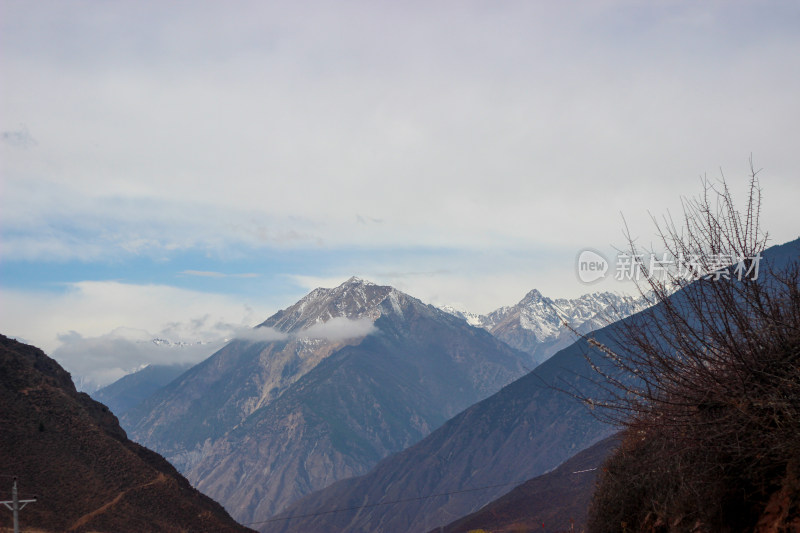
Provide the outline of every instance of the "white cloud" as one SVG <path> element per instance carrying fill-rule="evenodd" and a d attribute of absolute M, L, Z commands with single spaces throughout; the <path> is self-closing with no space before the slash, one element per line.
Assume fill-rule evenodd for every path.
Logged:
<path fill-rule="evenodd" d="M 343 340 L 362 337 L 376 332 L 377 329 L 369 318 L 351 319 L 344 317 L 335 317 L 323 323 L 316 324 L 297 333 L 300 338 L 321 339 L 332 341 Z"/>
<path fill-rule="evenodd" d="M 679 195 L 700 192 L 698 175 L 723 167 L 730 180 L 744 180 L 749 153 L 763 167 L 764 225 L 778 243 L 795 238 L 800 154 L 796 148 L 800 85 L 800 34 L 796 31 L 797 5 L 783 2 L 712 3 L 603 1 L 553 2 L 376 2 L 242 3 L 236 11 L 217 3 L 132 2 L 122 0 L 77 10 L 70 4 L 5 3 L 0 24 L 0 57 L 4 73 L 0 153 L 2 164 L 2 261 L 116 261 L 145 257 L 166 262 L 181 252 L 224 258 L 290 249 L 381 251 L 385 258 L 331 268 L 326 261 L 297 265 L 294 280 L 309 287 L 332 286 L 354 274 L 400 288 L 428 302 L 461 304 L 480 313 L 513 301 L 535 286 L 556 297 L 581 291 L 568 267 L 580 248 L 621 244 L 620 210 L 646 243 L 653 237 L 648 214 L 680 210 Z M 84 288 L 69 296 L 80 304 L 74 316 L 61 297 L 29 295 L 46 311 L 41 319 L 5 319 L 18 333 L 56 348 L 56 333 L 75 330 L 85 337 L 101 336 L 122 324 L 158 331 L 170 318 L 145 305 L 126 310 L 94 293 L 81 300 Z M 454 252 L 447 263 L 420 256 L 396 260 L 412 247 Z M 225 273 L 225 265 L 206 265 L 183 275 L 199 279 L 250 275 Z M 514 257 L 553 249 L 568 260 L 551 266 Z M 153 296 L 185 324 L 209 311 L 198 305 L 188 314 Z M 100 316 L 83 313 L 90 300 L 102 303 Z M 485 251 L 490 268 L 474 258 Z M 399 271 L 428 273 L 401 277 Z"/>
<path fill-rule="evenodd" d="M 618 235 L 618 210 L 646 206 L 656 213 L 677 205 L 677 194 L 696 190 L 696 175 L 721 165 L 737 174 L 751 151 L 768 169 L 777 236 L 792 223 L 785 215 L 800 160 L 793 143 L 800 88 L 798 38 L 781 12 L 743 3 L 734 8 L 680 3 L 642 7 L 623 1 L 556 6 L 545 3 L 511 2 L 501 5 L 433 3 L 402 7 L 362 2 L 305 6 L 251 3 L 234 12 L 212 4 L 195 6 L 124 3 L 102 4 L 91 11 L 66 9 L 45 13 L 24 3 L 10 6 L 4 20 L 2 53 L 8 80 L 1 114 L 12 124 L 29 124 L 39 143 L 35 150 L 4 150 L 5 178 L 11 186 L 3 201 L 5 224 L 32 231 L 15 235 L 6 248 L 7 256 L 46 258 L 48 253 L 115 257 L 120 250 L 137 253 L 193 248 L 222 250 L 232 242 L 254 247 L 379 246 L 528 247 L 542 243 L 605 244 Z M 65 202 L 60 193 L 46 198 L 54 185 L 71 191 Z M 15 182 L 32 184 L 30 194 Z"/>
<path fill-rule="evenodd" d="M 6 335 L 17 336 L 41 348 L 56 359 L 77 377 L 84 376 L 101 383 L 101 375 L 109 376 L 134 369 L 143 363 L 189 361 L 210 355 L 223 339 L 231 338 L 242 329 L 259 322 L 272 313 L 232 296 L 205 293 L 161 285 L 138 285 L 107 281 L 88 281 L 64 285 L 59 291 L 37 292 L 0 288 L 0 321 Z M 156 337 L 192 345 L 183 348 L 166 351 L 149 345 L 149 341 Z"/>
<path fill-rule="evenodd" d="M 148 364 L 198 363 L 222 347 L 222 341 L 177 345 L 157 344 L 152 341 L 160 337 L 141 330 L 119 328 L 109 333 L 95 337 L 84 337 L 73 331 L 58 336 L 61 344 L 51 355 L 72 373 L 78 389 L 92 391 L 115 381 L 123 376 Z"/>

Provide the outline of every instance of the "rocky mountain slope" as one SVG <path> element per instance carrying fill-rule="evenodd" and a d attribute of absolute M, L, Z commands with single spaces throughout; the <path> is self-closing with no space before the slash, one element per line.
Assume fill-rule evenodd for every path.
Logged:
<path fill-rule="evenodd" d="M 10 497 L 11 476 L 18 476 L 21 496 L 38 495 L 38 501 L 27 506 L 20 512 L 20 522 L 25 528 L 34 527 L 41 531 L 110 532 L 245 532 L 250 530 L 235 523 L 220 505 L 191 487 L 187 481 L 159 455 L 129 440 L 107 407 L 76 391 L 69 374 L 37 348 L 0 336 L 0 474 L 2 500 Z M 3 512 L 0 523 L 11 525 L 11 513 Z"/>
<path fill-rule="evenodd" d="M 507 346 L 486 332 L 392 288 L 353 278 L 335 289 L 316 289 L 296 304 L 272 316 L 243 339 L 237 339 L 123 417 L 135 438 L 167 455 L 197 487 L 221 501 L 236 518 L 246 523 L 263 520 L 298 498 L 342 478 L 365 473 L 381 458 L 415 443 L 452 416 L 523 374 L 527 356 Z"/>
<path fill-rule="evenodd" d="M 590 380 L 595 378 L 584 356 L 590 348 L 584 339 L 567 348 L 561 351 L 525 376 L 459 414 L 417 444 L 381 461 L 366 475 L 341 481 L 303 498 L 266 523 L 254 526 L 265 532 L 341 531 L 356 532 L 427 531 L 447 524 L 474 511 L 505 493 L 510 487 L 551 470 L 579 451 L 610 435 L 613 429 L 596 419 L 586 407 L 558 389 L 578 387 L 585 391 L 598 390 Z M 608 327 L 594 333 L 601 341 L 611 342 Z"/>

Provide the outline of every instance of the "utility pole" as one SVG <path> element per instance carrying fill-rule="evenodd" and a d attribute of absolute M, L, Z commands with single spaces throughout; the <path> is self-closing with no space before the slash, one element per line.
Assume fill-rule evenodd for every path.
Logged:
<path fill-rule="evenodd" d="M 12 500 L 6 501 L 0 501 L 3 504 L 13 513 L 13 523 L 14 533 L 19 533 L 19 522 L 18 515 L 20 510 L 25 507 L 29 503 L 37 502 L 37 498 L 19 500 L 17 486 L 17 477 L 14 475 L 12 489 Z"/>

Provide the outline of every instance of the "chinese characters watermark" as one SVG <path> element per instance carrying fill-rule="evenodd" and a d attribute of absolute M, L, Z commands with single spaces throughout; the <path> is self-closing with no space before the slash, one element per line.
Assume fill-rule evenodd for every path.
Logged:
<path fill-rule="evenodd" d="M 741 281 L 746 279 L 753 280 L 758 279 L 761 257 L 760 253 L 749 257 L 732 254 L 704 254 L 686 255 L 681 253 L 677 257 L 666 254 L 632 254 L 625 252 L 618 253 L 612 270 L 608 261 L 599 251 L 586 249 L 579 253 L 576 262 L 577 277 L 584 283 L 593 283 L 605 278 L 609 272 L 613 271 L 615 281 L 635 281 L 647 280 L 670 281 L 683 283 L 701 279 L 708 280 L 735 279 Z"/>

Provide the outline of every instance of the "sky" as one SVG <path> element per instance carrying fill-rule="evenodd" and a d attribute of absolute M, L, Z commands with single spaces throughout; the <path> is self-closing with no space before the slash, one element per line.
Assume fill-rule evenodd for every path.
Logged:
<path fill-rule="evenodd" d="M 800 4 L 793 1 L 532 1 L 284 2 L 0 1 L 0 332 L 42 347 L 91 389 L 146 363 L 202 359 L 237 331 L 256 325 L 318 286 L 333 287 L 353 275 L 394 286 L 427 302 L 482 313 L 517 302 L 533 287 L 554 298 L 627 287 L 609 278 L 588 286 L 575 275 L 576 256 L 587 247 L 608 256 L 624 244 L 622 216 L 642 244 L 654 240 L 651 216 L 680 213 L 681 199 L 701 193 L 701 177 L 724 178 L 743 202 L 752 155 L 763 189 L 763 225 L 776 245 L 800 236 L 796 204 L 800 194 Z M 156 336 L 193 346 L 169 349 L 146 342 Z"/>

